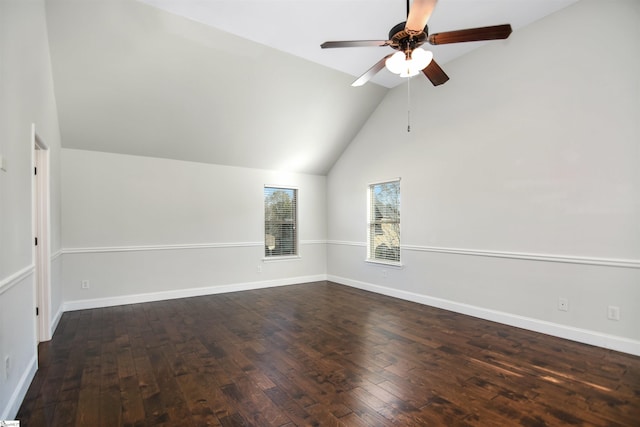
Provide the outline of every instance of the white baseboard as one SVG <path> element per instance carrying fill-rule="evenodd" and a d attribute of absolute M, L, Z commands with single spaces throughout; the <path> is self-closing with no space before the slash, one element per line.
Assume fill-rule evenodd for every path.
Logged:
<path fill-rule="evenodd" d="M 97 308 L 167 300 L 192 297 L 259 289 L 327 280 L 327 276 L 323 274 L 312 276 L 302 276 L 293 278 L 279 279 L 267 281 L 251 282 L 207 287 L 165 291 L 150 293 L 118 296 L 85 300 L 69 301 L 65 302 L 63 306 L 63 312 Z"/>
<path fill-rule="evenodd" d="M 516 327 L 546 334 L 582 343 L 601 347 L 634 355 L 640 356 L 640 341 L 602 333 L 521 316 L 434 297 L 344 278 L 336 276 L 328 275 L 327 280 L 360 289 L 455 312 Z"/>
<path fill-rule="evenodd" d="M 382 286 L 331 275 L 316 275 L 266 281 L 244 283 L 141 294 L 65 302 L 62 312 L 175 299 L 250 290 L 327 280 L 344 285 L 463 314 L 574 341 L 635 355 L 640 356 L 640 341 L 550 322 L 448 300 Z M 60 315 L 55 315 L 58 320 Z"/>
<path fill-rule="evenodd" d="M 61 305 L 58 310 L 57 312 L 51 321 L 50 326 L 50 336 L 53 337 L 63 313 L 64 313 L 64 307 L 65 306 Z"/>
<path fill-rule="evenodd" d="M 27 368 L 20 379 L 14 392 L 7 403 L 6 407 L 2 408 L 2 412 L 0 415 L 0 420 L 14 420 L 23 401 L 32 382 L 37 370 L 37 351 L 36 354 L 29 363 Z"/>

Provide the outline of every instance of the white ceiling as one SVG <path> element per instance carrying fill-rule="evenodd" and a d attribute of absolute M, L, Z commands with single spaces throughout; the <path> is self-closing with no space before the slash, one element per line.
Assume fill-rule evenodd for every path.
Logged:
<path fill-rule="evenodd" d="M 383 69 L 374 81 L 357 89 L 349 84 L 391 50 L 387 47 L 321 50 L 320 44 L 326 40 L 386 39 L 390 28 L 405 19 L 405 2 L 398 0 L 45 0 L 54 83 L 63 147 L 245 167 L 316 174 L 326 174 L 391 88 L 402 80 Z M 517 29 L 578 0 L 440 0 L 429 24 L 433 32 L 506 23 Z M 442 65 L 482 43 L 433 47 L 435 58 Z M 424 78 L 430 90 L 442 90 L 433 86 Z"/>
<path fill-rule="evenodd" d="M 406 19 L 406 0 L 138 0 L 167 11 L 326 66 L 349 74 L 356 77 L 362 74 L 381 58 L 393 50 L 389 47 L 346 48 L 340 49 L 320 49 L 320 43 L 330 40 L 387 40 L 390 28 Z M 509 23 L 516 30 L 573 3 L 578 0 L 439 0 L 435 10 L 428 23 L 430 33 Z M 435 60 L 441 65 L 485 44 L 487 42 L 475 42 L 441 46 L 428 46 L 434 53 Z M 402 80 L 384 69 L 372 81 L 389 88 L 400 84 Z"/>

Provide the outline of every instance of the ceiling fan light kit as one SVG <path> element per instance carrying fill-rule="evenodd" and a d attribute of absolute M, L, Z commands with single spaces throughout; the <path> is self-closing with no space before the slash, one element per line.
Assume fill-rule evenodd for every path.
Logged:
<path fill-rule="evenodd" d="M 398 51 L 384 57 L 354 82 L 351 86 L 361 86 L 372 78 L 385 67 L 393 73 L 403 77 L 413 77 L 422 71 L 435 87 L 444 83 L 450 79 L 433 58 L 433 53 L 419 47 L 425 43 L 433 45 L 489 40 L 506 39 L 513 31 L 509 24 L 452 31 L 432 34 L 428 34 L 428 28 L 426 24 L 438 0 L 414 0 L 410 10 L 407 0 L 407 21 L 396 25 L 389 31 L 389 40 L 331 41 L 322 44 L 321 48 L 333 48 L 379 46 L 388 46 Z"/>
<path fill-rule="evenodd" d="M 385 61 L 386 68 L 392 73 L 397 74 L 401 77 L 411 77 L 416 75 L 425 68 L 426 68 L 433 58 L 433 53 L 420 48 L 416 48 L 411 51 L 403 52 L 399 51 L 394 54 Z"/>

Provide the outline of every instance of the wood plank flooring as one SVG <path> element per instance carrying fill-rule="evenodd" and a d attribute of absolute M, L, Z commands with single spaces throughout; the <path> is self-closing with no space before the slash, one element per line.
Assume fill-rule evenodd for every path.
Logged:
<path fill-rule="evenodd" d="M 640 358 L 564 340 L 325 282 L 268 289 L 64 313 L 53 340 L 40 346 L 40 368 L 17 415 L 22 427 L 55 426 L 498 426 L 506 425 L 541 426 L 576 425 L 603 426 L 640 426 Z"/>

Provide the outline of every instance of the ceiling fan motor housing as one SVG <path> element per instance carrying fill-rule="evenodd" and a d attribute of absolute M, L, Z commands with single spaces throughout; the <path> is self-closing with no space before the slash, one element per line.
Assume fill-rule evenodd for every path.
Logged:
<path fill-rule="evenodd" d="M 405 29 L 406 22 L 401 22 L 392 28 L 389 33 L 389 38 L 392 42 L 391 47 L 397 50 L 404 51 L 410 51 L 422 45 L 427 40 L 428 32 L 428 27 L 426 24 L 422 33 L 415 35 L 409 34 Z"/>

